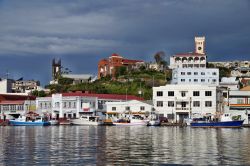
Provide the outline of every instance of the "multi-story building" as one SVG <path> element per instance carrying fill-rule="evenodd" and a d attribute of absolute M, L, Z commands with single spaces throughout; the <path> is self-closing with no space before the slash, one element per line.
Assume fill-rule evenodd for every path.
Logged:
<path fill-rule="evenodd" d="M 41 97 L 36 99 L 36 103 L 37 111 L 40 113 L 46 113 L 50 114 L 54 118 L 60 119 L 69 118 L 78 118 L 82 114 L 92 114 L 96 112 L 106 113 L 106 107 L 105 103 L 108 102 L 119 102 L 129 100 L 142 100 L 142 98 L 130 95 L 126 95 L 106 94 L 98 94 L 84 93 L 78 92 L 76 93 L 70 93 L 54 94 L 50 97 Z"/>
<path fill-rule="evenodd" d="M 109 76 L 113 77 L 114 79 L 116 72 L 117 68 L 122 66 L 126 67 L 127 70 L 137 69 L 141 66 L 144 65 L 144 61 L 140 60 L 134 60 L 126 59 L 119 55 L 114 53 L 107 59 L 103 59 L 99 61 L 98 66 L 98 78 Z"/>
<path fill-rule="evenodd" d="M 8 95 L 10 94 L 1 94 L 0 97 L 0 119 L 10 119 L 19 117 L 19 115 L 23 115 L 29 112 L 30 111 L 36 111 L 35 102 L 35 97 L 31 96 L 10 95 Z"/>
<path fill-rule="evenodd" d="M 219 85 L 219 69 L 211 69 L 201 68 L 198 70 L 194 68 L 174 68 L 172 72 L 172 84 L 199 84 L 212 85 L 216 86 Z"/>
<path fill-rule="evenodd" d="M 240 67 L 233 69 L 231 72 L 231 76 L 236 77 L 250 77 L 250 67 Z"/>
<path fill-rule="evenodd" d="M 125 115 L 123 114 L 132 115 L 139 115 L 143 117 L 147 116 L 148 113 L 148 116 L 153 109 L 153 107 L 152 103 L 146 102 L 145 101 L 131 100 L 132 101 L 114 102 L 106 102 L 107 113 L 109 116 L 110 117 L 115 118 L 113 117 L 122 118 L 120 117 Z"/>
<path fill-rule="evenodd" d="M 12 87 L 12 91 L 15 93 L 24 93 L 36 90 L 39 90 L 40 88 L 40 83 L 39 81 L 31 80 L 17 80 L 13 82 Z"/>
<path fill-rule="evenodd" d="M 233 115 L 231 116 L 238 117 L 238 116 L 243 120 L 244 118 L 244 124 L 250 124 L 250 92 L 248 89 L 247 91 L 241 90 L 231 90 L 227 92 L 224 92 L 223 97 L 224 95 L 224 105 L 225 103 L 224 110 L 225 112 L 230 113 Z"/>
<path fill-rule="evenodd" d="M 184 86 L 180 84 L 171 84 L 167 85 L 158 87 L 153 87 L 153 101 L 156 111 L 158 111 L 160 115 L 166 117 L 175 121 L 182 121 L 183 119 L 197 116 L 216 115 L 217 105 L 219 98 L 217 94 L 218 92 L 216 86 L 212 86 L 195 84 L 188 84 Z"/>
<path fill-rule="evenodd" d="M 205 45 L 205 37 L 195 37 L 195 51 L 193 52 L 177 54 L 173 55 L 175 56 L 170 57 L 170 63 L 169 68 L 173 69 L 176 68 L 206 68 L 206 62 Z"/>
<path fill-rule="evenodd" d="M 220 82 L 219 85 L 221 87 L 223 87 L 227 89 L 228 90 L 239 90 L 240 86 L 239 84 L 239 80 L 236 79 L 236 77 L 222 77 Z"/>

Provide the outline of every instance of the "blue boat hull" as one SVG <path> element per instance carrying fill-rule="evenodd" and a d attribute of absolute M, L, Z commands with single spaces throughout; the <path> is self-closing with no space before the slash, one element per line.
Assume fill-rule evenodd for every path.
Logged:
<path fill-rule="evenodd" d="M 51 124 L 48 122 L 24 122 L 11 120 L 9 122 L 10 125 L 15 126 L 48 126 Z"/>
<path fill-rule="evenodd" d="M 242 125 L 244 120 L 239 120 L 241 121 L 234 121 L 218 122 L 192 122 L 190 123 L 191 127 L 242 127 Z"/>

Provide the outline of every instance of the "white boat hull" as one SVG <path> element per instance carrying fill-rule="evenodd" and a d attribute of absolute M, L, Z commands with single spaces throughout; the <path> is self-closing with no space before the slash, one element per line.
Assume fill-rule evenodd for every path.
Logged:
<path fill-rule="evenodd" d="M 81 119 L 73 119 L 73 121 L 72 119 L 70 123 L 73 125 L 83 125 L 87 126 L 94 125 L 92 126 L 102 125 L 102 122 L 93 121 L 89 121 Z"/>

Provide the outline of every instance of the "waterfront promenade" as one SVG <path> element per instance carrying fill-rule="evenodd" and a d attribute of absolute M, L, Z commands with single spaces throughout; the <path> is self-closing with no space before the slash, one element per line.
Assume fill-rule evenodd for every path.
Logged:
<path fill-rule="evenodd" d="M 201 128 L 179 127 L 153 127 L 137 126 L 129 127 L 107 126 L 61 126 L 39 127 L 16 127 L 6 126 L 0 128 L 0 161 L 1 165 L 148 165 L 171 164 L 209 165 L 250 165 L 250 160 L 249 156 L 250 150 L 250 128 L 242 128 L 238 129 L 222 128 L 218 129 L 210 128 L 205 129 Z"/>

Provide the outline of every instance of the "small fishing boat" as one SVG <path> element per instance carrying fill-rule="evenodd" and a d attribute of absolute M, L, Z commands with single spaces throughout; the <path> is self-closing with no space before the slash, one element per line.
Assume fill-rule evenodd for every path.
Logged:
<path fill-rule="evenodd" d="M 228 127 L 232 128 L 234 127 L 238 128 L 243 126 L 242 125 L 244 121 L 245 120 L 232 120 L 231 115 L 229 113 L 225 113 L 225 115 L 224 113 L 219 121 L 213 121 L 202 119 L 196 119 L 196 120 L 194 119 L 190 124 L 191 127 Z"/>
<path fill-rule="evenodd" d="M 51 124 L 47 121 L 46 121 L 41 117 L 36 117 L 35 119 L 29 120 L 28 119 L 26 116 L 19 116 L 18 118 L 13 120 L 9 120 L 9 124 L 13 126 L 48 126 Z"/>
<path fill-rule="evenodd" d="M 80 116 L 80 118 L 76 119 L 74 119 L 70 120 L 70 124 L 75 125 L 85 125 L 87 126 L 92 125 L 96 126 L 98 125 L 102 125 L 103 123 L 102 119 L 101 121 L 99 117 L 100 116 L 91 116 L 84 115 Z"/>
<path fill-rule="evenodd" d="M 147 126 L 160 126 L 161 124 L 161 122 L 159 118 L 159 114 L 157 114 L 153 112 L 153 114 L 152 112 L 149 118 L 149 120 Z"/>
<path fill-rule="evenodd" d="M 50 125 L 59 125 L 59 121 L 55 119 L 50 119 L 52 120 L 49 120 Z"/>

